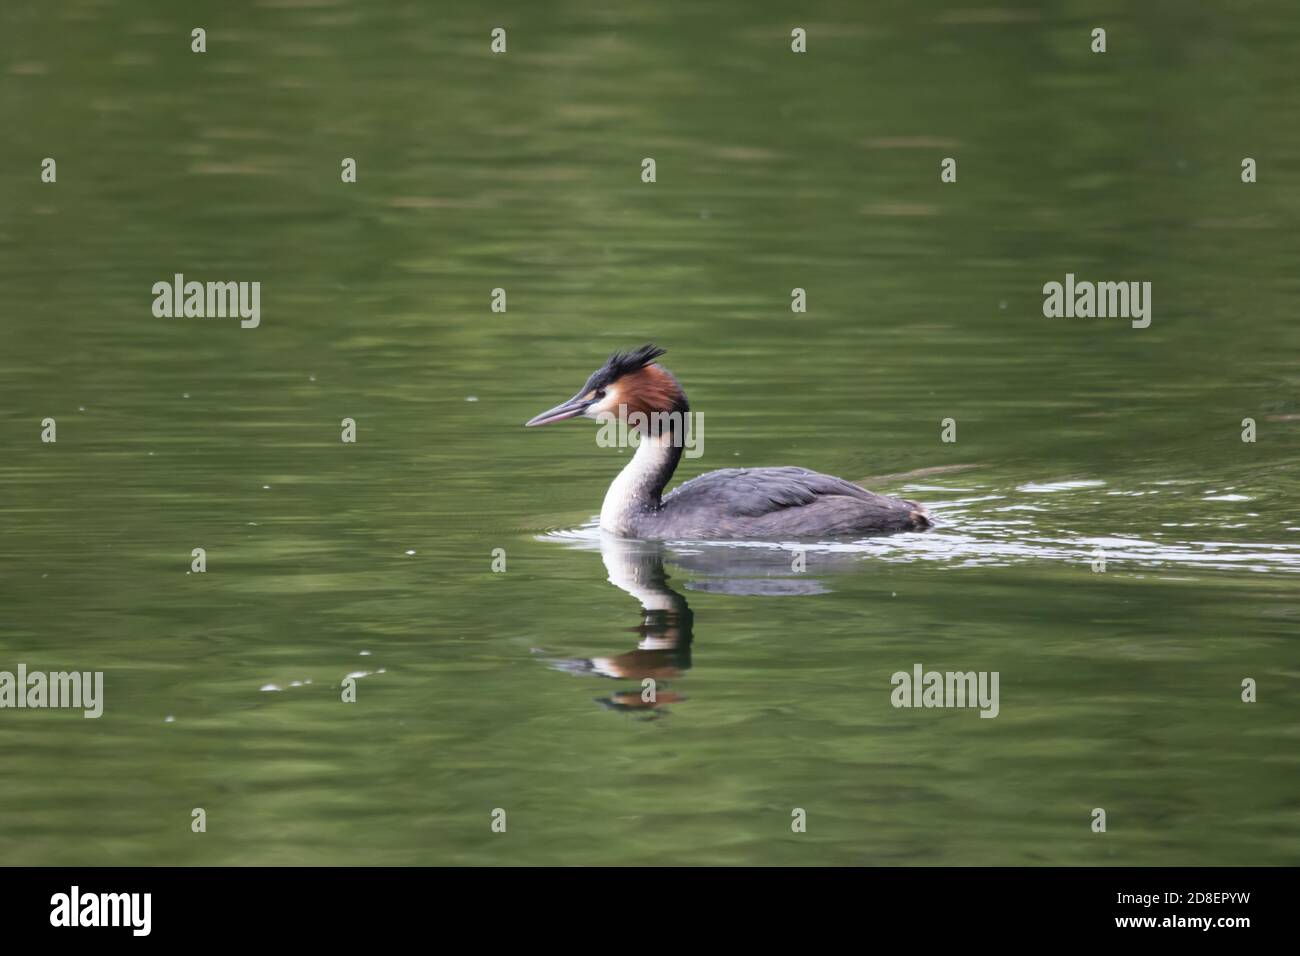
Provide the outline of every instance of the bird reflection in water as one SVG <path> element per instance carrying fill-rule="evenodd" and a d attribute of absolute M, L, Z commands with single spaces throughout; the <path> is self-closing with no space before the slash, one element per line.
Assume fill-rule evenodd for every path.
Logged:
<path fill-rule="evenodd" d="M 691 574 L 687 589 L 738 595 L 792 595 L 824 593 L 830 589 L 821 581 L 793 569 L 793 551 L 785 548 L 733 548 L 714 546 L 681 550 L 661 542 L 627 539 L 601 531 L 599 547 L 610 582 L 633 597 L 641 604 L 641 623 L 626 630 L 638 635 L 635 648 L 613 656 L 549 661 L 553 668 L 573 674 L 596 676 L 636 683 L 596 700 L 603 706 L 653 720 L 665 712 L 667 706 L 687 699 L 672 686 L 691 667 L 694 615 L 684 596 L 668 584 L 665 559 Z M 824 570 L 828 555 L 820 555 L 819 570 Z M 849 560 L 836 557 L 834 564 L 849 564 Z"/>
<path fill-rule="evenodd" d="M 637 686 L 613 692 L 597 701 L 610 709 L 638 713 L 652 720 L 668 705 L 685 699 L 668 685 L 691 667 L 691 646 L 693 638 L 693 614 L 684 597 L 670 586 L 664 566 L 664 547 L 662 543 L 621 538 L 602 532 L 600 549 L 610 582 L 638 600 L 642 608 L 642 623 L 627 630 L 639 636 L 634 649 L 614 656 L 552 661 L 552 666 L 562 671 L 636 682 Z"/>

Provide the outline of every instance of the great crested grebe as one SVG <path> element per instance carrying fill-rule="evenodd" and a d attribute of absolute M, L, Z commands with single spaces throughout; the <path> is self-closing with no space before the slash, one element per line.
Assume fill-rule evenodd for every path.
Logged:
<path fill-rule="evenodd" d="M 838 536 L 920 530 L 931 526 L 927 511 L 915 502 L 879 495 L 847 481 L 797 467 L 743 468 L 715 470 L 687 481 L 665 497 L 662 493 L 682 456 L 689 405 L 685 393 L 671 373 L 653 361 L 666 351 L 651 344 L 627 353 L 615 352 L 587 381 L 574 397 L 527 421 L 526 428 L 582 416 L 602 421 L 620 419 L 642 433 L 634 456 L 609 487 L 601 509 L 600 528 L 620 536 L 647 539 L 740 539 Z"/>

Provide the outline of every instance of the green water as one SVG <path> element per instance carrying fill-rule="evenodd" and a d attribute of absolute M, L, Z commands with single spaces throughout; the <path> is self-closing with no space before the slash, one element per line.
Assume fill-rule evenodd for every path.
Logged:
<path fill-rule="evenodd" d="M 7 0 L 0 15 L 0 442 L 0 669 L 103 671 L 105 711 L 0 710 L 0 862 L 8 864 L 1293 864 L 1300 860 L 1300 412 L 1296 317 L 1300 150 L 1294 91 L 1300 8 L 1277 1 L 1188 10 L 1186 4 L 979 3 L 645 4 L 200 3 Z M 808 547 L 802 573 L 789 547 L 640 547 L 601 540 L 590 522 L 624 453 L 597 447 L 590 422 L 523 431 L 522 421 L 572 394 L 610 351 L 655 340 L 706 420 L 704 451 L 679 476 L 735 465 L 798 464 L 857 480 L 926 502 L 940 524 L 931 533 Z M 1152 282 L 1153 322 L 1044 318 L 1041 287 L 1070 271 L 1081 279 Z M 1000 713 L 891 707 L 890 675 L 914 666 L 1000 673 Z M 186 278 L 261 282 L 261 322 L 152 316 L 152 284 Z M 659 679 L 658 707 L 640 706 L 641 675 Z M 492 27 L 508 28 L 508 53 L 488 52 Z M 1089 31 L 1107 27 L 1108 53 L 1089 52 Z M 792 27 L 808 29 L 808 53 L 790 52 Z M 207 53 L 189 52 L 192 27 L 207 28 Z M 1240 182 L 1244 156 L 1258 160 L 1259 182 Z M 957 183 L 939 182 L 945 156 L 958 159 Z M 356 672 L 356 703 L 343 703 L 340 681 Z M 357 159 L 357 183 L 340 182 L 342 158 Z M 808 312 L 790 312 L 794 287 L 807 289 Z M 57 183 L 40 182 L 45 156 L 57 159 Z M 495 287 L 508 290 L 508 312 L 488 308 Z M 195 547 L 206 549 L 207 573 L 189 573 Z M 656 159 L 657 182 L 640 181 L 642 158 Z"/>

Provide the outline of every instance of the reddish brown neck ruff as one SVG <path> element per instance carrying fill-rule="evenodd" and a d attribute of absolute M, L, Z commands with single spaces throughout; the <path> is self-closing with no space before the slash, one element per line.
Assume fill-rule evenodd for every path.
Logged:
<path fill-rule="evenodd" d="M 617 403 L 626 407 L 628 415 L 639 411 L 648 421 L 656 413 L 685 412 L 690 409 L 685 395 L 675 378 L 660 366 L 652 364 L 625 375 L 616 382 Z"/>

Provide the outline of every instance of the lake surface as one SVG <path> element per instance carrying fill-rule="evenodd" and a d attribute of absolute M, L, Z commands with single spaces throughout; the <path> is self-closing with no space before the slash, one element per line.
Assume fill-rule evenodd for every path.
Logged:
<path fill-rule="evenodd" d="M 9 864 L 1294 864 L 1300 861 L 1300 325 L 1296 322 L 1300 149 L 1294 94 L 1300 7 L 1264 2 L 1218 12 L 1167 2 L 1128 6 L 821 3 L 805 23 L 784 4 L 502 4 L 495 8 L 299 0 L 230 5 L 16 0 L 2 10 L 0 188 L 0 669 L 104 671 L 105 711 L 0 710 L 0 861 Z M 657 341 L 706 422 L 704 456 L 682 462 L 679 479 L 718 467 L 799 464 L 923 501 L 938 520 L 933 532 L 851 542 L 647 546 L 603 539 L 591 521 L 627 451 L 597 447 L 591 422 L 522 430 L 522 421 L 572 394 L 612 349 Z M 1154 320 L 1044 318 L 1042 286 L 1070 274 L 1092 281 L 1151 281 Z M 1000 673 L 1000 711 L 893 708 L 891 674 L 924 669 Z M 261 321 L 154 317 L 152 285 L 187 279 L 261 282 Z M 508 53 L 489 52 L 492 27 L 508 29 Z M 1089 32 L 1106 26 L 1109 52 L 1091 54 Z M 794 26 L 808 30 L 808 53 L 790 52 Z M 1241 183 L 1242 157 L 1258 161 L 1258 183 Z M 958 159 L 957 182 L 940 183 L 942 158 Z M 659 682 L 655 707 L 640 700 L 645 675 Z M 194 26 L 207 28 L 207 53 L 189 51 Z M 42 158 L 57 159 L 57 182 L 40 182 Z M 807 313 L 791 313 L 791 289 L 806 289 Z M 508 312 L 490 311 L 492 289 L 507 289 Z M 342 158 L 357 160 L 357 182 L 340 182 Z"/>

